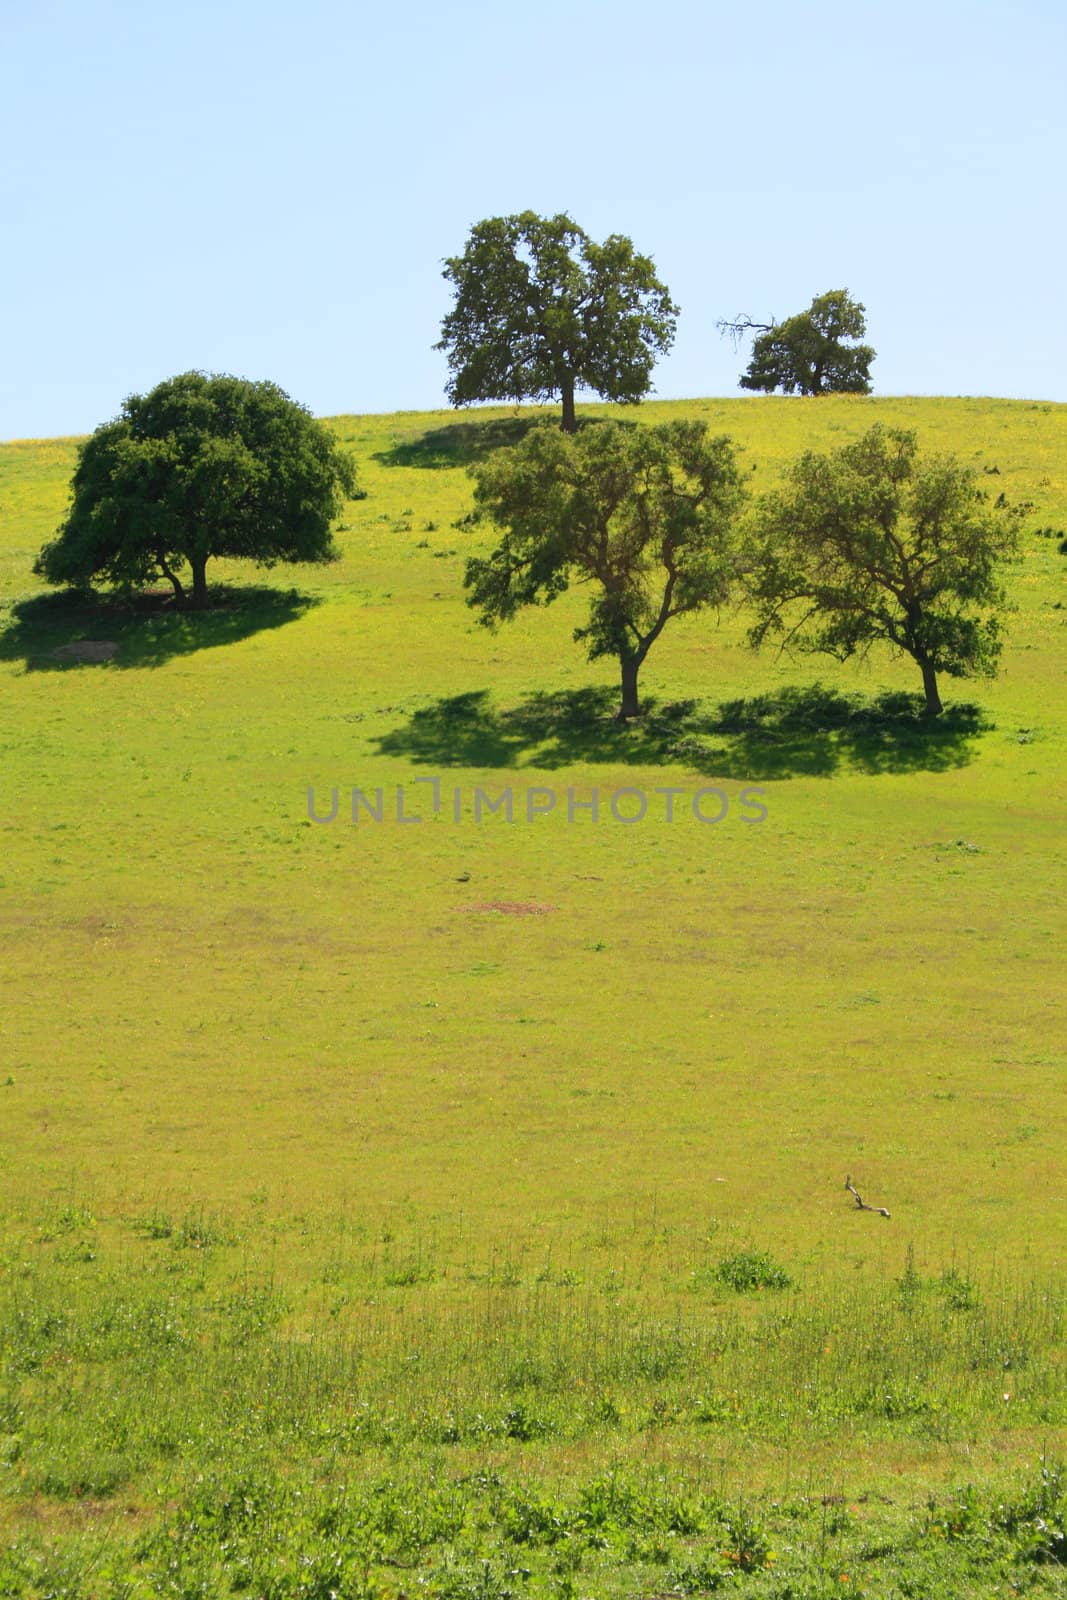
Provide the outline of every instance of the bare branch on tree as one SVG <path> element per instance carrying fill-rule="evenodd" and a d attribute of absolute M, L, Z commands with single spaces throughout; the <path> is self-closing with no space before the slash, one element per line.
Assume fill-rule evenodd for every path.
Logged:
<path fill-rule="evenodd" d="M 719 319 L 715 326 L 722 337 L 728 335 L 733 339 L 735 349 L 743 338 L 750 332 L 769 332 L 777 325 L 773 323 L 769 324 L 759 323 L 746 314 L 739 314 L 733 319 Z"/>

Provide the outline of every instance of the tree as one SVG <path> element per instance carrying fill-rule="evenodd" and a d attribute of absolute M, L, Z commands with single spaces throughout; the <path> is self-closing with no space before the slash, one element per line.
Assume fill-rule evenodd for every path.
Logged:
<path fill-rule="evenodd" d="M 620 720 L 638 715 L 638 670 L 670 618 L 726 600 L 734 570 L 734 521 L 743 493 L 729 440 L 708 437 L 703 422 L 676 422 L 650 428 L 606 421 L 569 436 L 546 426 L 535 427 L 517 447 L 498 451 L 474 468 L 476 511 L 505 531 L 489 557 L 468 559 L 465 578 L 469 604 L 481 611 L 480 622 L 491 627 L 514 616 L 521 607 L 553 602 L 574 581 L 594 584 L 587 623 L 575 630 L 574 639 L 586 642 L 589 658 L 616 656 L 621 672 Z"/>
<path fill-rule="evenodd" d="M 268 567 L 278 562 L 324 562 L 336 556 L 329 526 L 347 497 L 357 492 L 354 468 L 322 424 L 274 384 L 189 371 L 159 384 L 148 394 L 127 397 L 118 418 L 101 425 L 80 447 L 66 520 L 36 559 L 34 571 L 51 583 L 83 587 L 100 578 L 129 590 L 165 577 L 182 605 L 188 596 L 180 574 L 188 566 L 194 608 L 207 605 L 206 564 L 211 557 L 247 558 Z"/>
<path fill-rule="evenodd" d="M 999 569 L 1017 552 L 1016 516 L 1003 503 L 990 507 L 971 470 L 949 456 L 920 459 L 914 432 L 876 425 L 858 440 L 827 456 L 808 452 L 793 465 L 784 488 L 762 500 L 756 516 L 757 536 L 747 580 L 758 618 L 749 638 L 758 646 L 768 635 L 781 634 L 785 645 L 846 659 L 882 641 L 912 658 L 921 670 L 928 715 L 941 714 L 938 673 L 959 677 L 994 673 L 1002 642 L 995 611 L 1005 603 Z"/>
<path fill-rule="evenodd" d="M 443 274 L 455 287 L 455 304 L 442 323 L 442 338 L 434 348 L 447 352 L 450 376 L 445 392 L 456 407 L 478 400 L 545 400 L 561 395 L 564 432 L 575 432 L 575 389 L 583 386 L 614 402 L 637 403 L 649 390 L 655 357 L 671 347 L 678 312 L 649 257 L 637 253 L 628 237 L 613 234 L 599 246 L 565 213 L 545 219 L 530 212 L 487 219 L 473 226 L 463 255 L 447 259 Z"/>
<path fill-rule="evenodd" d="M 851 299 L 846 289 L 830 291 L 813 299 L 809 309 L 780 323 L 760 324 L 745 316 L 719 323 L 720 331 L 738 338 L 749 331 L 758 331 L 749 367 L 738 382 L 742 388 L 766 392 L 778 391 L 812 396 L 827 393 L 870 393 L 869 369 L 876 352 L 868 345 L 845 342 L 861 339 L 866 331 L 865 306 Z"/>

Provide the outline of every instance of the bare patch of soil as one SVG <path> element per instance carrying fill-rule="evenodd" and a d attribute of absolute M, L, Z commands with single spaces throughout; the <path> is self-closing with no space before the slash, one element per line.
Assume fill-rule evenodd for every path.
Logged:
<path fill-rule="evenodd" d="M 505 915 L 518 916 L 532 916 L 548 914 L 557 910 L 555 906 L 533 902 L 518 902 L 494 901 L 475 904 L 459 908 L 465 913 L 486 913 L 493 912 Z"/>

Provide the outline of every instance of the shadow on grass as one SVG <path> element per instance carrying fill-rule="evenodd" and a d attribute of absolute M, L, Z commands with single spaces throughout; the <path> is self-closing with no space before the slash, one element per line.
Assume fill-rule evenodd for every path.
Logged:
<path fill-rule="evenodd" d="M 646 699 L 646 715 L 625 725 L 614 719 L 618 691 L 605 686 L 530 695 L 515 708 L 495 710 L 485 689 L 447 698 L 414 713 L 407 724 L 377 740 L 380 752 L 435 766 L 513 769 L 527 764 L 549 770 L 587 762 L 639 766 L 680 765 L 709 776 L 753 781 L 829 775 L 841 767 L 875 774 L 946 770 L 965 765 L 971 758 L 970 742 L 991 725 L 977 705 L 950 706 L 937 720 L 924 717 L 922 696 L 902 693 L 865 697 L 816 684 L 723 703 L 711 710 L 694 700 L 660 704 Z"/>
<path fill-rule="evenodd" d="M 201 612 L 177 610 L 170 591 L 117 598 L 67 591 L 38 595 L 13 606 L 6 628 L 0 621 L 0 661 L 23 660 L 27 671 L 66 671 L 78 668 L 139 668 L 160 666 L 175 657 L 231 643 L 296 620 L 319 600 L 295 589 L 283 590 L 258 585 L 239 587 L 220 585 L 211 588 L 209 608 Z"/>
<path fill-rule="evenodd" d="M 429 430 L 416 439 L 394 445 L 389 450 L 377 452 L 371 458 L 387 466 L 435 469 L 464 467 L 483 459 L 496 449 L 519 443 L 532 428 L 544 424 L 544 417 L 516 417 L 481 421 L 460 422 Z"/>

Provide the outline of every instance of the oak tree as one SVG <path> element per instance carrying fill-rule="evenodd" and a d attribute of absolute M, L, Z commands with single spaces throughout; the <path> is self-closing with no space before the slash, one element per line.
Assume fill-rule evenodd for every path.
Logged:
<path fill-rule="evenodd" d="M 562 429 L 575 432 L 575 392 L 584 387 L 613 402 L 637 403 L 649 392 L 654 360 L 672 345 L 678 311 L 648 256 L 638 253 L 629 239 L 615 233 L 598 245 L 565 213 L 545 219 L 528 210 L 520 214 L 486 219 L 473 227 L 463 254 L 446 260 L 443 276 L 454 285 L 455 303 L 442 322 L 442 338 L 434 348 L 447 352 L 450 375 L 446 390 L 450 403 L 562 399 Z"/>
<path fill-rule="evenodd" d="M 592 659 L 614 655 L 621 668 L 620 720 L 638 715 L 638 673 L 649 651 L 671 618 L 726 601 L 735 572 L 735 521 L 743 493 L 732 448 L 727 438 L 709 438 L 703 422 L 676 422 L 648 428 L 612 421 L 584 426 L 574 437 L 543 425 L 533 428 L 518 446 L 498 451 L 474 468 L 476 512 L 504 531 L 489 557 L 468 559 L 465 578 L 469 604 L 481 612 L 480 620 L 489 627 L 511 618 L 524 606 L 550 603 L 576 582 L 592 588 L 587 621 L 574 632 Z"/>
<path fill-rule="evenodd" d="M 871 346 L 856 342 L 866 333 L 865 308 L 843 289 L 830 291 L 813 299 L 810 308 L 779 323 L 761 324 L 746 316 L 718 323 L 721 331 L 739 338 L 749 331 L 756 332 L 750 364 L 739 380 L 740 387 L 751 390 L 813 396 L 828 393 L 869 393 L 871 388 L 869 369 L 876 353 Z"/>
<path fill-rule="evenodd" d="M 207 605 L 206 565 L 211 557 L 246 558 L 268 568 L 278 562 L 324 562 L 336 556 L 330 524 L 357 488 L 353 464 L 321 423 L 274 384 L 189 371 L 161 383 L 146 395 L 129 395 L 116 419 L 103 424 L 81 445 L 71 487 L 70 509 L 55 538 L 41 550 L 33 570 L 52 583 L 85 588 L 99 578 L 123 588 L 141 587 L 162 577 L 172 585 L 179 605 L 186 603 L 186 568 L 195 609 Z"/>
<path fill-rule="evenodd" d="M 841 660 L 866 653 L 877 641 L 911 657 L 921 670 L 927 715 L 942 713 L 938 674 L 960 677 L 994 673 L 1002 644 L 998 611 L 1006 604 L 1001 569 L 1017 552 L 1017 518 L 1003 502 L 991 507 L 972 470 L 950 456 L 920 457 L 915 432 L 876 425 L 859 439 L 831 454 L 806 453 L 793 465 L 782 488 L 762 499 L 754 519 L 757 532 L 746 581 L 758 617 L 749 637 L 755 645 L 776 634 L 787 647 L 830 654 Z"/>

